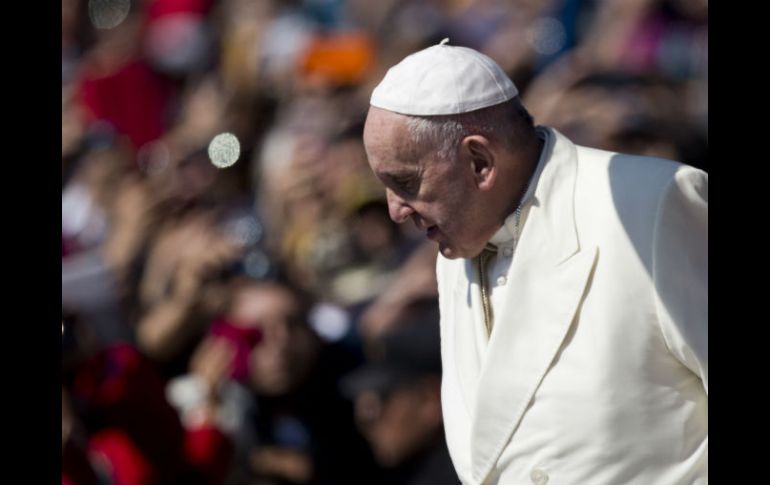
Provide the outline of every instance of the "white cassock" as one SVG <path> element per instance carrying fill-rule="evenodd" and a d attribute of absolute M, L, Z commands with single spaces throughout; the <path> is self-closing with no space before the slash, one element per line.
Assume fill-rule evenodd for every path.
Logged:
<path fill-rule="evenodd" d="M 447 441 L 454 465 L 463 484 L 673 485 L 707 483 L 708 438 L 707 267 L 708 174 L 695 168 L 662 159 L 624 155 L 577 146 L 555 130 L 541 127 L 537 130 L 546 143 L 523 206 L 518 242 L 514 235 L 512 214 L 491 241 L 498 246 L 497 255 L 489 263 L 486 277 L 491 294 L 493 328 L 489 339 L 485 329 L 476 260 L 438 258 L 437 273 L 440 298 L 443 372 L 442 401 Z"/>

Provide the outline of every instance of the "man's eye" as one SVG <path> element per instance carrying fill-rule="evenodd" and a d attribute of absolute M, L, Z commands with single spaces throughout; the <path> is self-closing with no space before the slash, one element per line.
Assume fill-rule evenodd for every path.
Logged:
<path fill-rule="evenodd" d="M 410 193 L 416 190 L 417 184 L 415 179 L 394 179 L 395 187 L 404 192 Z"/>

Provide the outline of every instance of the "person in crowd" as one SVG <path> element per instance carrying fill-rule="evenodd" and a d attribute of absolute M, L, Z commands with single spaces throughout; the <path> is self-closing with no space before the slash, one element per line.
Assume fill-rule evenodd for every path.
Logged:
<path fill-rule="evenodd" d="M 441 385 L 441 364 L 438 308 L 436 299 L 424 299 L 411 302 L 398 325 L 369 342 L 371 355 L 369 362 L 346 377 L 342 382 L 343 390 L 355 403 L 357 423 L 371 445 L 378 463 L 385 468 L 384 476 L 387 483 L 407 485 L 451 484 L 459 482 L 448 453 L 442 421 L 440 389 Z"/>
<path fill-rule="evenodd" d="M 195 423 L 201 420 L 214 424 L 231 438 L 236 447 L 235 459 L 226 483 L 236 484 L 257 482 L 268 484 L 301 483 L 316 484 L 359 483 L 376 475 L 377 468 L 365 441 L 355 428 L 352 405 L 338 391 L 340 377 L 356 365 L 356 357 L 339 345 L 323 342 L 308 323 L 308 314 L 313 300 L 287 283 L 238 277 L 231 282 L 228 308 L 222 317 L 216 319 L 191 360 L 190 373 L 172 380 L 167 391 L 186 423 Z"/>

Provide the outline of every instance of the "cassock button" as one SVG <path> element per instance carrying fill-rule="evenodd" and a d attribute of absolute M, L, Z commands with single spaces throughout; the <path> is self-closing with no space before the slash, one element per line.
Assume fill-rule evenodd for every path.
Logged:
<path fill-rule="evenodd" d="M 548 476 L 543 470 L 539 469 L 533 469 L 530 475 L 533 484 L 538 485 L 545 485 L 548 481 Z"/>
<path fill-rule="evenodd" d="M 499 276 L 496 281 L 498 286 L 501 286 L 506 284 L 507 280 L 508 279 L 504 276 Z"/>

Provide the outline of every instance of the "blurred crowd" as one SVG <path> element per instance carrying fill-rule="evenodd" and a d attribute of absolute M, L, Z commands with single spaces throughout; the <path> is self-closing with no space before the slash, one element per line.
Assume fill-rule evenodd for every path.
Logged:
<path fill-rule="evenodd" d="M 701 0 L 62 0 L 62 484 L 457 484 L 444 442 L 440 405 L 440 369 L 435 261 L 437 249 L 410 225 L 397 226 L 389 219 L 384 191 L 369 170 L 361 138 L 369 96 L 388 68 L 409 54 L 443 40 L 477 49 L 495 59 L 514 81 L 537 124 L 553 126 L 580 145 L 674 159 L 708 171 L 708 2 Z M 211 140 L 224 133 L 232 134 L 226 167 Z"/>

